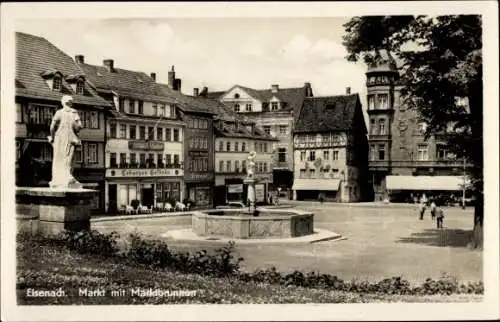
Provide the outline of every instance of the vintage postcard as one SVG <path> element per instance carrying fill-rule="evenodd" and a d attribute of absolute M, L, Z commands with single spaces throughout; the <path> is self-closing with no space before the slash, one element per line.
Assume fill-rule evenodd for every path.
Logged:
<path fill-rule="evenodd" d="M 61 3 L 2 3 L 2 146 L 2 319 L 6 321 L 149 320 L 410 320 L 494 319 L 499 317 L 498 94 L 498 3 L 490 1 L 436 2 L 353 2 Z"/>

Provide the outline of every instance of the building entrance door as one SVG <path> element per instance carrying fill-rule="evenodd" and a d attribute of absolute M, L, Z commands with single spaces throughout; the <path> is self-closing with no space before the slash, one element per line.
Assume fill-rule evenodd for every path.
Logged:
<path fill-rule="evenodd" d="M 117 208 L 117 185 L 115 184 L 111 184 L 109 185 L 108 186 L 108 199 L 109 201 L 108 212 L 112 213 L 116 213 L 118 209 Z"/>
<path fill-rule="evenodd" d="M 141 200 L 142 204 L 143 205 L 148 207 L 153 206 L 154 202 L 154 191 L 152 185 L 151 186 L 147 186 L 142 189 L 142 196 Z"/>

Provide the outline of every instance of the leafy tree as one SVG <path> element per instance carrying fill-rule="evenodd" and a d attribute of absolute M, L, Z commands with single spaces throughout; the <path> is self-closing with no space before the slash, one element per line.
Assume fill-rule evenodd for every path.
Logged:
<path fill-rule="evenodd" d="M 482 116 L 483 112 L 482 41 L 482 24 L 481 17 L 477 15 L 450 15 L 433 17 L 425 16 L 383 16 L 355 17 L 349 20 L 344 26 L 346 33 L 343 40 L 348 52 L 347 59 L 351 61 L 362 59 L 368 64 L 375 64 L 384 59 L 383 53 L 387 53 L 387 59 L 394 64 L 398 65 L 403 95 L 407 106 L 418 111 L 419 119 L 429 124 L 425 134 L 427 138 L 436 134 L 442 134 L 451 123 L 455 130 L 445 136 L 451 149 L 458 158 L 467 160 L 471 166 L 468 170 L 472 180 L 476 198 L 473 246 L 482 248 L 483 203 L 483 130 Z"/>

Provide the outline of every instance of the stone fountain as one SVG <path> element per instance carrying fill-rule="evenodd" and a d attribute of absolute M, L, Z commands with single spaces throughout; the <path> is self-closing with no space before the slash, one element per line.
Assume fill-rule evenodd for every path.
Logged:
<path fill-rule="evenodd" d="M 248 158 L 248 163 L 247 176 L 244 181 L 248 188 L 247 198 L 249 207 L 246 209 L 220 209 L 203 212 L 194 212 L 192 216 L 192 227 L 193 231 L 197 236 L 208 237 L 225 237 L 243 239 L 290 238 L 314 234 L 314 213 L 292 209 L 280 209 L 256 208 L 255 203 L 255 188 L 256 180 L 254 176 L 256 152 L 250 151 Z"/>
<path fill-rule="evenodd" d="M 49 141 L 53 146 L 52 179 L 48 187 L 16 187 L 16 199 L 17 231 L 35 234 L 39 233 L 43 235 L 54 235 L 66 230 L 86 230 L 90 229 L 91 200 L 98 191 L 87 189 L 83 189 L 81 184 L 73 177 L 71 165 L 75 146 L 81 144 L 78 134 L 82 127 L 82 123 L 76 110 L 72 108 L 73 100 L 71 96 L 63 95 L 61 102 L 63 107 L 56 112 L 51 123 Z"/>

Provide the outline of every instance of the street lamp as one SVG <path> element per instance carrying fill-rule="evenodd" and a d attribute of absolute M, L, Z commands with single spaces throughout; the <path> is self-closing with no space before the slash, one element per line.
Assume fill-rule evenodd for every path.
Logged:
<path fill-rule="evenodd" d="M 466 159 L 464 155 L 463 160 L 463 178 L 462 195 L 462 209 L 465 209 L 465 203 L 466 185 Z"/>

